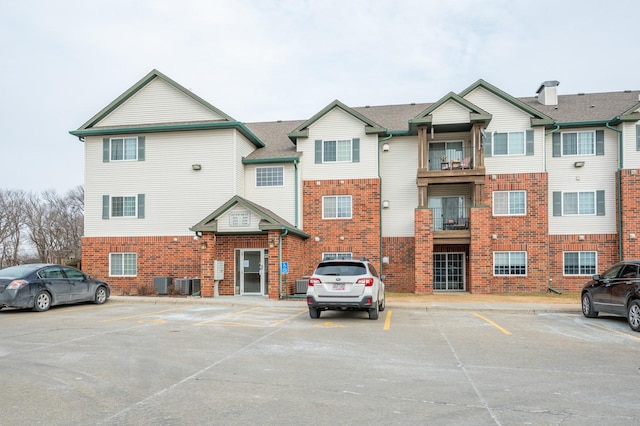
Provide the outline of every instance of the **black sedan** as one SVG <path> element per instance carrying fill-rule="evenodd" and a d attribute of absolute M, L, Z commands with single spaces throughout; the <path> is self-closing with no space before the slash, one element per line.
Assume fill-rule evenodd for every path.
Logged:
<path fill-rule="evenodd" d="M 10 267 L 0 270 L 0 309 L 5 307 L 24 308 L 31 308 L 35 311 L 42 312 L 55 305 L 92 301 L 98 304 L 104 304 L 110 295 L 110 289 L 107 283 L 90 277 L 79 270 L 71 267 L 53 264 L 25 264 Z"/>
<path fill-rule="evenodd" d="M 594 275 L 590 281 L 583 288 L 581 296 L 582 311 L 585 317 L 594 318 L 601 312 L 626 317 L 630 328 L 635 331 L 640 331 L 640 260 L 630 260 L 617 263 L 603 273 Z"/>

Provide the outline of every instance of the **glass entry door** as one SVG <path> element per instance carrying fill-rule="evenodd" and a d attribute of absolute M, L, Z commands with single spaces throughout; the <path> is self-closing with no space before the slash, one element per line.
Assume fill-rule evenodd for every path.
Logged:
<path fill-rule="evenodd" d="M 263 250 L 247 250 L 240 250 L 238 270 L 240 271 L 239 277 L 240 279 L 240 295 L 260 295 L 264 294 L 264 282 L 263 265 L 264 263 Z"/>
<path fill-rule="evenodd" d="M 434 279 L 433 286 L 434 290 L 465 291 L 465 253 L 434 253 Z"/>

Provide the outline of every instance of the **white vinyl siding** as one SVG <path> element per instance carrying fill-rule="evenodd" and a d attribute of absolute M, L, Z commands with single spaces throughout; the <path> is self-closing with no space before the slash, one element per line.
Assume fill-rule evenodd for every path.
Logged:
<path fill-rule="evenodd" d="M 618 134 L 612 131 L 604 131 L 604 155 L 576 156 L 567 156 L 553 157 L 553 133 L 546 136 L 546 158 L 548 173 L 548 201 L 549 235 L 594 234 L 617 234 L 616 213 L 616 184 L 614 172 L 617 168 L 618 154 Z M 604 215 L 591 214 L 573 215 L 554 215 L 553 197 L 554 192 L 574 193 L 587 192 L 593 192 L 599 190 L 604 191 Z M 575 167 L 575 162 L 579 160 L 584 162 L 584 167 Z M 594 131 L 600 129 L 586 128 L 578 131 Z"/>
<path fill-rule="evenodd" d="M 274 166 L 283 168 L 283 180 L 284 184 L 281 186 L 256 186 L 255 178 L 257 167 L 266 167 L 262 165 L 247 165 L 244 170 L 247 177 L 245 187 L 245 197 L 255 203 L 270 210 L 292 224 L 296 224 L 295 212 L 296 204 L 295 168 L 292 163 L 286 163 L 281 166 Z M 302 202 L 299 197 L 298 204 L 298 209 L 302 211 Z M 302 188 L 297 188 L 300 193 Z"/>
<path fill-rule="evenodd" d="M 382 237 L 413 237 L 415 233 L 415 209 L 418 204 L 418 192 L 416 186 L 416 171 L 418 166 L 417 157 L 417 137 L 395 137 L 388 141 L 390 147 L 389 151 L 380 153 L 381 192 L 381 199 L 389 201 L 390 207 L 381 210 L 382 232 Z"/>
<path fill-rule="evenodd" d="M 449 100 L 432 112 L 432 121 L 434 125 L 466 123 L 470 123 L 470 111 L 459 103 L 452 100 Z"/>
<path fill-rule="evenodd" d="M 99 127 L 168 123 L 189 122 L 209 120 L 221 120 L 220 116 L 181 91 L 160 79 L 156 78 L 95 125 Z"/>
<path fill-rule="evenodd" d="M 242 171 L 241 157 L 237 155 L 238 149 L 234 148 L 236 130 L 227 130 L 155 133 L 146 135 L 146 161 L 135 161 L 103 162 L 103 137 L 87 137 L 85 141 L 85 161 L 86 166 L 85 187 L 85 236 L 137 236 L 160 235 L 194 235 L 189 229 L 235 195 L 242 195 L 243 187 L 237 187 L 236 181 L 228 178 L 235 175 L 238 169 Z M 103 194 L 113 196 L 139 194 L 145 194 L 145 220 L 102 220 Z M 191 164 L 201 164 L 201 170 L 194 171 Z M 203 188 L 209 188 L 204 197 Z"/>
<path fill-rule="evenodd" d="M 247 210 L 244 207 L 236 206 L 220 215 L 217 219 L 218 228 L 218 232 L 259 232 L 260 217 L 254 213 Z"/>
<path fill-rule="evenodd" d="M 378 177 L 377 165 L 378 161 L 378 142 L 377 135 L 366 135 L 365 130 L 365 124 L 351 115 L 339 108 L 334 108 L 312 124 L 309 129 L 309 138 L 298 139 L 297 150 L 303 153 L 301 160 L 305 164 L 301 168 L 303 180 L 354 179 L 369 179 Z M 315 145 L 317 140 L 327 141 L 352 140 L 359 139 L 359 161 L 347 162 L 315 163 Z"/>
<path fill-rule="evenodd" d="M 486 129 L 487 133 L 500 132 L 498 133 L 521 132 L 532 129 L 531 124 L 531 116 L 519 108 L 505 100 L 482 88 L 478 88 L 465 96 L 466 99 L 491 114 L 492 118 Z M 539 127 L 533 127 L 533 144 L 534 150 L 533 155 L 511 155 L 485 156 L 486 174 L 533 173 L 545 171 L 544 158 L 544 129 Z M 525 152 L 526 150 L 526 139 L 525 141 Z"/>

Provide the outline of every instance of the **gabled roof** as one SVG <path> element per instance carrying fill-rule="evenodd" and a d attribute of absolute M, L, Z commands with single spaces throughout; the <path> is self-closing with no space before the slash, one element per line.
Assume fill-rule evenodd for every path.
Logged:
<path fill-rule="evenodd" d="M 467 95 L 478 88 L 482 88 L 510 103 L 520 109 L 531 115 L 531 125 L 536 126 L 551 125 L 554 121 L 551 117 L 544 114 L 527 104 L 512 96 L 483 80 L 481 78 L 458 95 L 463 98 Z"/>
<path fill-rule="evenodd" d="M 245 208 L 260 217 L 259 229 L 262 231 L 277 230 L 286 231 L 308 239 L 310 235 L 302 231 L 270 210 L 263 207 L 242 197 L 236 195 L 197 224 L 190 228 L 193 232 L 218 232 L 217 219 L 223 214 L 234 207 L 239 205 Z"/>
<path fill-rule="evenodd" d="M 309 119 L 304 122 L 290 133 L 288 136 L 295 144 L 298 138 L 308 138 L 308 128 L 334 108 L 338 108 L 351 115 L 357 119 L 363 122 L 366 126 L 365 132 L 368 134 L 381 134 L 385 133 L 386 129 L 371 120 L 354 109 L 347 106 L 338 100 L 335 100 L 328 105 Z"/>
<path fill-rule="evenodd" d="M 231 117 L 159 71 L 154 69 L 76 130 L 68 132 L 79 137 L 101 135 L 126 134 L 140 132 L 151 133 L 188 130 L 199 130 L 235 128 L 257 147 L 262 147 L 266 145 L 242 123 L 237 121 Z M 167 123 L 111 127 L 95 127 L 96 125 L 155 79 L 159 79 L 178 90 L 216 115 L 223 118 L 219 120 L 201 121 L 195 122 Z"/>
<path fill-rule="evenodd" d="M 446 95 L 423 111 L 414 118 L 409 120 L 409 126 L 412 128 L 421 125 L 432 125 L 432 116 L 433 112 L 446 103 L 450 101 L 457 103 L 469 111 L 470 119 L 470 123 L 476 123 L 478 122 L 487 123 L 491 120 L 492 115 L 460 96 L 452 92 L 451 92 Z"/>

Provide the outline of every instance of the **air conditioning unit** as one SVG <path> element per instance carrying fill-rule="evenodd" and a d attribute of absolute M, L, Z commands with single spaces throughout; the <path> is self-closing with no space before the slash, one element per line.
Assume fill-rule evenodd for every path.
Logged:
<path fill-rule="evenodd" d="M 190 279 L 175 279 L 174 286 L 177 294 L 183 295 L 187 295 L 191 294 L 191 284 L 192 280 Z"/>
<path fill-rule="evenodd" d="M 191 290 L 191 294 L 197 293 L 201 291 L 201 279 L 199 278 L 194 278 L 190 281 L 192 281 Z"/>
<path fill-rule="evenodd" d="M 296 294 L 306 294 L 307 292 L 308 283 L 308 279 L 298 279 L 300 280 L 296 280 Z"/>
<path fill-rule="evenodd" d="M 164 295 L 168 294 L 169 287 L 171 286 L 172 278 L 170 277 L 154 277 L 153 282 L 155 291 L 160 295 Z"/>

